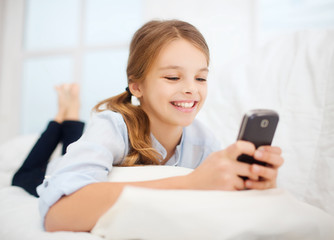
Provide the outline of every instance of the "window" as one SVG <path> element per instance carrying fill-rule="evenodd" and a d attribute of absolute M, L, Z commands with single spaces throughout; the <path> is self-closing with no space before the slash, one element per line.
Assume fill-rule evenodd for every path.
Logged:
<path fill-rule="evenodd" d="M 21 103 L 20 133 L 25 134 L 40 132 L 45 128 L 46 122 L 56 115 L 57 109 L 57 98 L 53 86 L 57 84 L 69 82 L 80 82 L 82 99 L 81 106 L 81 119 L 87 122 L 92 108 L 100 101 L 123 91 L 127 85 L 126 72 L 126 67 L 128 51 L 128 45 L 134 32 L 143 24 L 142 0 L 125 0 L 121 1 L 111 0 L 27 0 L 25 4 L 23 52 L 22 88 Z"/>

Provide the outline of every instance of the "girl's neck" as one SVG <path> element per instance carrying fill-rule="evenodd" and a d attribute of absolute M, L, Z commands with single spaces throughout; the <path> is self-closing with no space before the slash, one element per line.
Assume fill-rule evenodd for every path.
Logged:
<path fill-rule="evenodd" d="M 168 126 L 170 127 L 158 125 L 160 126 L 154 126 L 154 124 L 151 124 L 151 131 L 154 136 L 165 149 L 166 149 L 167 153 L 166 157 L 163 161 L 163 163 L 167 162 L 174 153 L 177 145 L 178 145 L 181 139 L 183 130 L 181 126 Z"/>

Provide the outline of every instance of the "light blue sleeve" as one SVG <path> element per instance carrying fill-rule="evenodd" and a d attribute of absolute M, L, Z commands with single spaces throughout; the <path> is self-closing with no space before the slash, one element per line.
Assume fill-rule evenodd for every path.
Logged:
<path fill-rule="evenodd" d="M 37 189 L 39 196 L 39 205 L 40 211 L 43 221 L 50 207 L 64 195 L 68 195 L 91 183 L 107 181 L 107 177 L 113 165 L 121 163 L 128 152 L 128 135 L 126 125 L 121 115 L 110 111 L 104 111 L 93 116 L 84 134 L 77 142 L 73 143 L 69 146 L 65 155 L 60 158 L 52 160 L 52 164 L 49 164 L 47 174 L 42 184 Z"/>

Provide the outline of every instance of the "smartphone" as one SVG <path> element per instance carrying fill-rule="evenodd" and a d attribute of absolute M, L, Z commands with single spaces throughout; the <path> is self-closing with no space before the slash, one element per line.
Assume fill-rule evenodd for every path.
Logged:
<path fill-rule="evenodd" d="M 252 110 L 246 113 L 243 118 L 238 135 L 237 140 L 243 140 L 252 142 L 256 148 L 263 145 L 271 145 L 277 126 L 279 119 L 278 113 L 272 110 L 264 109 L 255 109 L 257 110 Z M 252 157 L 248 155 L 242 154 L 237 159 L 239 161 L 251 164 L 255 163 L 261 165 L 265 165 L 267 164 L 256 160 Z"/>

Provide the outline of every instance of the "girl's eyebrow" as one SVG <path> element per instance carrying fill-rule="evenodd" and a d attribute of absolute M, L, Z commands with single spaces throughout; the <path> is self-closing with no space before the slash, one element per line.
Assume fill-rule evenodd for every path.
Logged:
<path fill-rule="evenodd" d="M 175 69 L 180 70 L 178 69 L 183 69 L 182 67 L 175 65 L 170 65 L 165 67 L 161 67 L 157 70 L 162 70 Z M 209 71 L 208 67 L 206 67 L 199 69 L 198 73 L 199 72 L 209 72 Z"/>
<path fill-rule="evenodd" d="M 209 72 L 209 71 L 208 67 L 203 67 L 205 68 L 202 68 L 198 71 L 201 72 Z"/>
<path fill-rule="evenodd" d="M 175 65 L 168 65 L 170 66 L 161 67 L 157 70 L 160 70 L 175 69 L 182 69 L 182 67 Z"/>

